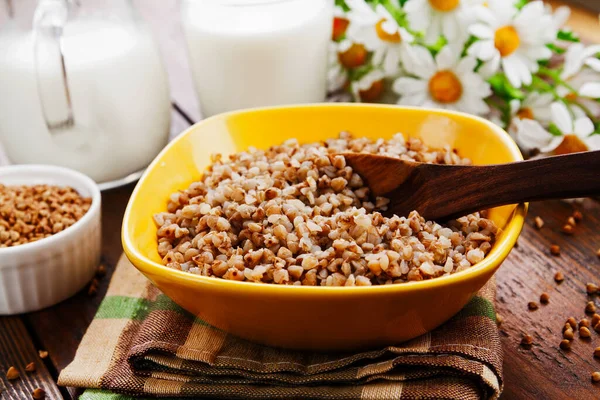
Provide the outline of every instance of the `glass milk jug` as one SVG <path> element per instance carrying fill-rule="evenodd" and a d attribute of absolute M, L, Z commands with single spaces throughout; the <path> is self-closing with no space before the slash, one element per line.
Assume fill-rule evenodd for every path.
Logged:
<path fill-rule="evenodd" d="M 0 140 L 11 162 L 18 164 L 50 164 L 70 167 L 89 175 L 105 189 L 136 179 L 167 142 L 170 124 L 170 102 L 167 79 L 155 42 L 128 0 L 0 0 Z"/>

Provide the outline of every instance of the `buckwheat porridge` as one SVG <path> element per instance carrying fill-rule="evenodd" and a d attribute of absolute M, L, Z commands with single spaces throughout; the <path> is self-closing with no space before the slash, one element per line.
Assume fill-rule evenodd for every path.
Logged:
<path fill-rule="evenodd" d="M 499 230 L 493 222 L 476 213 L 453 220 L 444 225 L 424 220 L 415 210 L 407 217 L 385 217 L 378 211 L 385 211 L 388 200 L 382 197 L 371 198 L 369 189 L 339 153 L 350 152 L 366 152 L 422 162 L 449 164 L 469 164 L 470 160 L 459 157 L 451 148 L 430 149 L 417 139 L 405 139 L 399 133 L 389 140 L 356 138 L 344 132 L 338 138 L 319 143 L 300 144 L 294 139 L 265 150 L 251 149 L 231 156 L 226 161 L 219 155 L 213 156 L 212 164 L 199 181 L 191 184 L 187 189 L 170 195 L 166 211 L 153 216 L 158 228 L 158 251 L 166 266 L 191 273 L 233 280 L 293 285 L 328 286 L 365 286 L 425 280 L 462 271 L 483 260 L 490 250 Z"/>

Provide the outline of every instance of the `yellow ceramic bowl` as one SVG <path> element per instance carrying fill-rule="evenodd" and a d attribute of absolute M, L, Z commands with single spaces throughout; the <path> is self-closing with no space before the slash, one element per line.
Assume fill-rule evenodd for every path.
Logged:
<path fill-rule="evenodd" d="M 210 324 L 240 337 L 264 344 L 288 348 L 319 350 L 347 350 L 395 344 L 415 337 L 435 328 L 456 314 L 491 277 L 511 250 L 522 228 L 527 208 L 525 204 L 494 209 L 490 216 L 504 230 L 489 255 L 478 265 L 457 274 L 426 281 L 395 285 L 364 287 L 309 287 L 239 282 L 199 276 L 164 267 L 157 252 L 156 229 L 152 215 L 165 210 L 168 196 L 199 179 L 203 170 L 209 165 L 211 153 L 228 154 L 245 150 L 250 146 L 261 148 L 279 144 L 290 138 L 296 138 L 303 142 L 314 142 L 337 136 L 340 131 L 349 131 L 356 135 L 374 138 L 389 138 L 397 132 L 420 138 L 432 146 L 450 145 L 458 149 L 460 155 L 471 158 L 475 164 L 504 163 L 523 159 L 517 147 L 504 131 L 488 121 L 463 114 L 443 111 L 378 105 L 322 104 L 261 109 L 228 113 L 213 117 L 196 124 L 167 146 L 151 165 L 139 182 L 129 202 L 124 218 L 122 237 L 124 249 L 131 262 L 161 290 L 181 306 Z"/>

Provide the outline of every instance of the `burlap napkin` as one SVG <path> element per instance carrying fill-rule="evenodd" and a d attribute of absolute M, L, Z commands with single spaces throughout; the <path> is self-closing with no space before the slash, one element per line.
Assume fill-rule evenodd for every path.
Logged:
<path fill-rule="evenodd" d="M 144 396 L 240 399 L 302 398 L 329 399 L 497 399 L 502 389 L 502 353 L 494 312 L 495 282 L 490 283 L 454 318 L 433 332 L 397 346 L 367 352 L 346 354 L 324 354 L 290 351 L 265 347 L 244 341 L 210 326 L 181 309 L 153 286 L 123 257 L 116 269 L 108 292 L 78 349 L 74 361 L 60 373 L 59 385 L 89 388 L 82 396 L 83 400 L 126 399 L 130 396 Z"/>

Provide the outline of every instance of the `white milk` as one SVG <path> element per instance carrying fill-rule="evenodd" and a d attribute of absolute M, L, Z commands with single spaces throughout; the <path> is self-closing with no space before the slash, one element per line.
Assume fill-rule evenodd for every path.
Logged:
<path fill-rule="evenodd" d="M 182 17 L 197 90 L 203 114 L 210 115 L 241 108 L 296 103 L 322 102 L 326 95 L 327 55 L 331 33 L 333 0 L 187 0 L 183 2 Z"/>
<path fill-rule="evenodd" d="M 64 52 L 76 126 L 53 135 L 49 132 L 43 117 L 34 63 L 34 53 L 31 32 L 3 31 L 0 37 L 0 138 L 12 162 L 62 165 L 81 171 L 100 183 L 122 178 L 147 166 L 167 142 L 170 122 L 170 104 L 167 81 L 160 58 L 149 33 L 136 26 L 119 24 L 105 20 L 78 20 L 67 24 L 63 38 Z M 57 65 L 55 60 L 45 63 L 42 56 L 42 79 L 46 98 L 56 98 L 47 103 L 48 115 L 65 115 L 65 98 L 59 73 L 44 70 L 44 65 Z"/>

